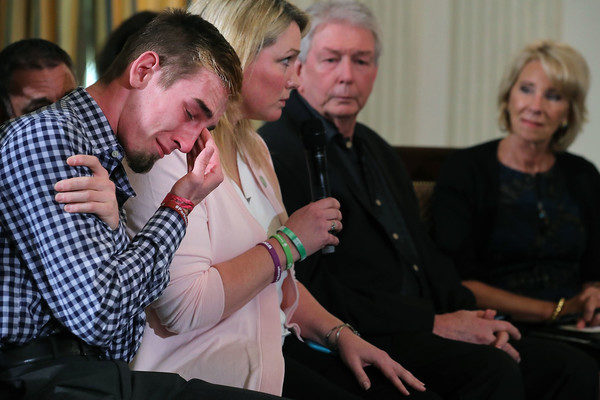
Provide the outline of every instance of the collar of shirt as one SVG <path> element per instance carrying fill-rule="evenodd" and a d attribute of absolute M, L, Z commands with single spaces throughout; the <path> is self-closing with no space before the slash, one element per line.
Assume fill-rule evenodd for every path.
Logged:
<path fill-rule="evenodd" d="M 325 131 L 325 136 L 328 143 L 334 140 L 342 141 L 347 144 L 345 145 L 347 148 L 351 148 L 352 146 L 348 146 L 347 143 L 352 143 L 352 141 L 344 138 L 333 123 L 325 118 L 306 101 L 302 96 L 298 94 L 299 99 L 306 107 L 311 115 L 316 118 L 320 120 L 323 124 Z M 339 136 L 339 139 L 335 139 L 335 138 Z"/>

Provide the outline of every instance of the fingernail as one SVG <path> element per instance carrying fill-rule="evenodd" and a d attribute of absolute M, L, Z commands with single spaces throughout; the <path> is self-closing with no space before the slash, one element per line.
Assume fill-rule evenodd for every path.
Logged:
<path fill-rule="evenodd" d="M 364 390 L 368 390 L 370 387 L 370 385 L 368 381 L 363 381 L 361 384 L 361 385 Z"/>

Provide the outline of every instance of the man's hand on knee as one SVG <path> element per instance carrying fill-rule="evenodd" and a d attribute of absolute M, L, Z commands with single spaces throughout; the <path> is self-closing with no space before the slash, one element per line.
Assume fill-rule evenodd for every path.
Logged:
<path fill-rule="evenodd" d="M 493 310 L 484 310 L 470 311 L 462 310 L 456 312 L 436 315 L 434 319 L 433 333 L 439 336 L 455 340 L 478 344 L 492 345 L 506 352 L 516 361 L 520 361 L 519 353 L 507 342 L 511 338 L 518 340 L 521 338 L 521 334 L 515 326 L 508 322 L 494 319 L 496 312 Z"/>

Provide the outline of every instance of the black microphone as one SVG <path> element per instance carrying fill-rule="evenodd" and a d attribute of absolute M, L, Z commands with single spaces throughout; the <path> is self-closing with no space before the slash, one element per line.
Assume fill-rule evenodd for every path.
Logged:
<path fill-rule="evenodd" d="M 315 118 L 304 121 L 301 127 L 301 137 L 305 150 L 305 154 L 309 173 L 311 193 L 311 200 L 316 201 L 330 196 L 330 191 L 327 173 L 326 140 L 324 127 L 321 121 Z M 334 246 L 329 245 L 322 248 L 322 253 L 327 254 L 333 253 L 335 250 Z"/>

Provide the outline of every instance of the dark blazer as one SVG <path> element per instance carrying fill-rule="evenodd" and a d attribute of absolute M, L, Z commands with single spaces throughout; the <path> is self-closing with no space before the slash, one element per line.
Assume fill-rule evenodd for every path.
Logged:
<path fill-rule="evenodd" d="M 480 279 L 481 269 L 488 261 L 483 251 L 492 231 L 499 200 L 499 163 L 497 157 L 498 139 L 455 152 L 446 161 L 437 183 L 433 200 L 434 236 L 441 250 L 454 258 L 463 279 Z M 580 262 L 580 275 L 583 281 L 600 281 L 600 175 L 593 164 L 581 157 L 565 152 L 557 153 L 555 168 L 561 169 L 567 177 L 567 190 L 579 207 L 586 236 L 585 252 Z"/>
<path fill-rule="evenodd" d="M 427 234 L 419 215 L 418 205 L 411 181 L 402 162 L 393 148 L 372 130 L 358 123 L 354 132 L 376 157 L 396 201 L 395 206 L 400 208 L 421 260 L 418 271 L 402 267 L 389 237 L 372 212 L 372 206 L 365 192 L 346 170 L 343 160 L 332 151 L 333 141 L 328 142 L 328 173 L 332 196 L 340 201 L 344 228 L 339 235 L 340 243 L 334 254 L 324 255 L 319 252 L 296 265 L 297 277 L 326 308 L 343 320 L 348 321 L 366 335 L 383 335 L 404 331 L 432 331 L 434 313 L 438 313 L 474 307 L 473 294 L 462 286 L 451 262 L 437 251 Z M 285 206 L 290 214 L 310 202 L 309 178 L 302 143 L 299 137 L 301 123 L 310 115 L 297 93 L 293 91 L 280 120 L 266 124 L 259 131 L 269 147 L 280 183 Z M 410 297 L 399 294 L 402 273 L 416 273 L 429 284 L 431 297 Z"/>

